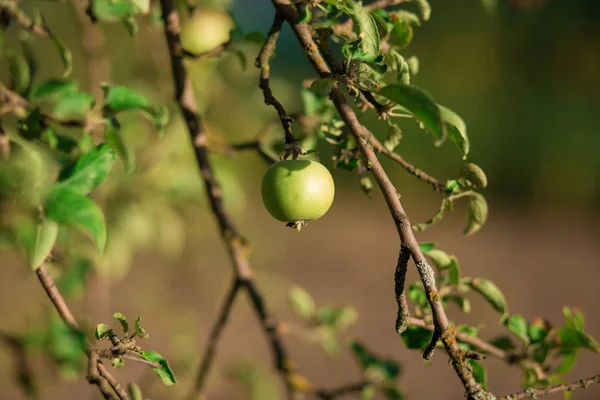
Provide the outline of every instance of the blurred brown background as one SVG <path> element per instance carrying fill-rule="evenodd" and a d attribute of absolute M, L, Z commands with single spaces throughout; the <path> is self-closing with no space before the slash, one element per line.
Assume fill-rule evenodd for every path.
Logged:
<path fill-rule="evenodd" d="M 417 236 L 420 241 L 430 241 L 459 258 L 464 275 L 490 278 L 505 292 L 510 310 L 531 318 L 541 314 L 559 326 L 563 320 L 561 309 L 563 305 L 578 306 L 585 314 L 587 331 L 600 338 L 597 306 L 600 301 L 600 157 L 596 156 L 600 141 L 600 2 L 552 0 L 536 8 L 519 7 L 516 1 L 500 2 L 497 12 L 488 14 L 478 1 L 432 1 L 432 19 L 417 31 L 407 55 L 418 55 L 422 68 L 414 83 L 429 90 L 439 102 L 459 112 L 467 123 L 472 146 L 470 159 L 488 172 L 490 216 L 485 228 L 470 238 L 462 235 L 466 211 L 460 206 L 435 227 Z M 142 218 L 154 218 L 149 226 L 130 221 L 155 235 L 130 254 L 122 249 L 109 249 L 109 262 L 101 263 L 102 275 L 92 277 L 90 293 L 70 299 L 77 316 L 88 315 L 90 323 L 109 322 L 113 312 L 120 311 L 132 319 L 139 314 L 151 336 L 146 344 L 169 359 L 181 384 L 166 389 L 148 368 L 130 363 L 115 375 L 123 382 L 136 380 L 151 399 L 177 399 L 190 388 L 197 364 L 232 273 L 215 224 L 199 189 L 194 165 L 187 148 L 186 134 L 180 121 L 170 124 L 166 137 L 160 141 L 145 122 L 133 117 L 123 122 L 138 156 L 140 183 L 132 183 L 120 171 L 98 194 L 113 222 L 126 206 L 136 203 Z M 426 367 L 417 352 L 407 350 L 394 331 L 395 305 L 392 280 L 399 242 L 381 194 L 375 191 L 372 200 L 362 194 L 355 175 L 333 169 L 337 185 L 336 199 L 328 215 L 297 233 L 272 220 L 263 208 L 258 188 L 265 166 L 255 154 L 240 154 L 231 159 L 215 156 L 225 195 L 241 231 L 252 243 L 252 264 L 271 311 L 282 320 L 293 319 L 287 300 L 287 290 L 293 282 L 305 287 L 320 304 L 355 304 L 361 317 L 345 336 L 359 339 L 377 353 L 402 361 L 402 381 L 409 399 L 462 399 L 462 389 L 441 350 Z M 247 46 L 249 67 L 243 72 L 232 55 L 191 67 L 211 135 L 229 143 L 251 138 L 275 113 L 262 104 L 257 71 L 251 64 L 259 48 Z M 131 85 L 160 105 L 171 99 L 170 70 L 161 33 L 140 22 L 140 34 L 131 39 L 120 26 L 105 25 L 107 58 L 100 53 L 100 60 L 110 61 L 110 81 Z M 211 399 L 249 398 L 249 393 L 227 376 L 233 366 L 249 361 L 255 364 L 260 380 L 278 382 L 272 367 L 269 348 L 245 297 L 239 297 L 217 354 L 217 360 L 209 383 Z M 35 278 L 15 251 L 2 253 L 3 276 L 0 285 L 0 331 L 17 332 L 37 322 L 49 303 Z M 329 358 L 320 348 L 286 336 L 285 341 L 295 362 L 312 382 L 329 387 L 360 379 L 358 368 L 348 353 Z M 272 67 L 274 92 L 291 113 L 301 109 L 296 86 L 314 75 L 286 27 Z M 457 176 L 461 162 L 458 152 L 449 144 L 437 150 L 420 131 L 407 127 L 398 152 L 442 180 Z M 26 9 L 40 6 L 49 23 L 74 51 L 75 79 L 89 80 L 82 24 L 62 23 L 75 15 L 71 4 L 28 3 Z M 412 222 L 427 220 L 438 207 L 436 194 L 388 161 L 383 162 L 398 188 Z M 61 381 L 41 361 L 35 364 L 44 387 L 42 399 L 94 399 L 98 393 L 83 380 Z M 228 8 L 245 30 L 267 30 L 273 13 L 269 1 L 230 1 Z M 481 337 L 491 338 L 502 331 L 497 316 L 488 305 L 472 296 L 474 310 L 467 316 L 451 306 L 448 310 L 451 320 L 482 324 Z M 504 395 L 521 388 L 521 371 L 488 358 L 490 390 Z M 12 362 L 8 350 L 0 345 L 0 399 L 23 398 L 12 378 Z M 191 189 L 183 202 L 157 197 L 155 204 L 146 204 L 143 194 L 158 193 L 187 171 L 182 187 Z M 600 373 L 600 357 L 583 351 L 569 380 Z M 45 64 L 41 77 L 57 76 L 61 69 L 56 53 L 42 42 L 34 47 Z M 572 399 L 599 399 L 600 386 L 574 393 Z M 111 225 L 111 239 L 125 235 L 117 222 Z M 276 399 L 278 394 L 261 392 L 256 398 Z M 409 270 L 409 282 L 418 278 L 413 268 Z M 386 130 L 371 117 L 381 136 Z M 12 46 L 10 35 L 3 46 Z"/>

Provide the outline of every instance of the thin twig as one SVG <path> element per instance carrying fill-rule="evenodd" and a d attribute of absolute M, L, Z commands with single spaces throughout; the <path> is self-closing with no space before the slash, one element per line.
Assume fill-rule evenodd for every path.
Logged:
<path fill-rule="evenodd" d="M 313 392 L 317 397 L 323 400 L 332 400 L 337 397 L 347 395 L 358 392 L 362 391 L 365 387 L 371 384 L 370 382 L 366 381 L 363 381 L 350 384 L 346 384 L 338 388 L 332 389 L 318 389 Z"/>
<path fill-rule="evenodd" d="M 501 400 L 512 400 L 535 399 L 561 392 L 570 392 L 579 389 L 585 389 L 593 385 L 600 383 L 600 374 L 587 378 L 583 379 L 567 384 L 561 384 L 545 388 L 529 388 L 523 391 L 499 398 Z"/>
<path fill-rule="evenodd" d="M 270 67 L 269 62 L 275 51 L 277 40 L 281 30 L 284 19 L 280 12 L 276 10 L 272 25 L 268 33 L 267 38 L 256 59 L 255 65 L 262 70 L 261 71 L 259 86 L 263 92 L 265 105 L 271 105 L 276 109 L 282 124 L 285 134 L 286 153 L 283 158 L 287 158 L 290 154 L 295 160 L 302 153 L 298 146 L 298 141 L 292 132 L 291 127 L 293 120 L 287 113 L 282 105 L 274 96 L 269 85 L 270 71 Z"/>
<path fill-rule="evenodd" d="M 18 382 L 19 386 L 25 395 L 30 398 L 38 398 L 38 391 L 37 386 L 34 380 L 34 373 L 27 358 L 26 347 L 25 341 L 20 337 L 13 335 L 2 333 L 0 333 L 0 339 L 8 346 L 12 353 L 15 365 L 14 370 L 15 381 Z"/>
<path fill-rule="evenodd" d="M 36 108 L 24 98 L 17 93 L 13 91 L 0 82 L 0 117 L 6 114 L 18 114 L 23 110 L 30 108 Z M 84 127 L 86 122 L 77 120 L 58 120 L 51 114 L 38 110 L 45 121 L 53 122 L 66 127 Z"/>
<path fill-rule="evenodd" d="M 336 84 L 330 93 L 330 97 L 338 112 L 357 141 L 362 154 L 370 165 L 370 169 L 384 196 L 397 228 L 401 241 L 410 251 L 424 286 L 431 309 L 436 330 L 441 333 L 441 337 L 452 364 L 466 391 L 468 397 L 472 399 L 484 399 L 490 397 L 474 379 L 470 365 L 463 357 L 462 352 L 455 339 L 454 330 L 450 326 L 437 289 L 433 270 L 427 262 L 414 235 L 410 222 L 404 210 L 395 187 L 385 172 L 367 138 L 365 132 L 354 111 Z M 282 13 L 292 29 L 309 59 L 321 77 L 329 76 L 331 72 L 312 36 L 310 28 L 305 24 L 300 24 L 298 12 L 292 5 L 289 0 L 271 0 L 276 8 Z"/>
<path fill-rule="evenodd" d="M 124 387 L 111 375 L 103 364 L 100 361 L 97 365 L 100 374 L 109 384 L 121 400 L 130 400 L 130 398 Z"/>
<path fill-rule="evenodd" d="M 205 184 L 207 196 L 220 230 L 223 241 L 227 249 L 235 275 L 235 279 L 240 279 L 245 285 L 252 297 L 262 298 L 254 280 L 251 267 L 248 258 L 248 251 L 246 242 L 238 233 L 224 205 L 220 187 L 214 175 L 207 145 L 207 138 L 193 93 L 191 82 L 183 63 L 183 57 L 177 49 L 181 49 L 180 30 L 180 21 L 173 0 L 160 0 L 162 15 L 171 64 L 175 96 L 176 101 L 182 114 L 194 146 L 196 160 Z M 269 329 L 275 320 L 264 303 L 260 302 L 261 310 L 255 300 L 253 305 L 261 316 L 261 323 L 264 332 L 271 342 L 272 351 L 277 361 L 275 366 L 280 374 L 289 393 L 294 392 L 289 380 L 290 368 L 287 354 L 281 343 L 278 331 Z M 192 390 L 191 396 L 199 396 L 204 388 L 197 385 Z M 262 321 L 269 321 L 268 325 Z"/>
<path fill-rule="evenodd" d="M 54 280 L 50 274 L 44 262 L 36 269 L 36 273 L 42 286 L 50 299 L 59 315 L 65 324 L 72 330 L 76 332 L 81 332 L 80 326 L 74 317 L 62 295 L 58 289 Z M 86 338 L 86 353 L 89 359 L 88 381 L 98 387 L 105 399 L 118 399 L 111 392 L 110 388 L 117 381 L 112 378 L 114 383 L 108 382 L 107 378 L 99 373 L 99 367 L 102 366 L 98 353 L 91 347 L 91 343 Z M 129 396 L 123 397 L 117 392 L 121 400 L 129 400 Z"/>
<path fill-rule="evenodd" d="M 42 23 L 36 23 L 26 14 L 18 7 L 18 2 L 10 0 L 0 0 L 0 10 L 4 11 L 8 15 L 10 19 L 14 22 L 20 27 L 40 37 L 48 37 L 50 33 L 46 26 Z"/>
<path fill-rule="evenodd" d="M 240 281 L 234 277 L 232 287 L 228 290 L 226 298 L 220 310 L 218 318 L 211 331 L 210 336 L 203 353 L 203 358 L 198 373 L 195 384 L 195 388 L 202 390 L 204 388 L 206 380 L 216 352 L 217 345 L 226 325 L 229 315 L 240 288 Z M 196 392 L 195 391 L 190 400 L 195 397 Z"/>
<path fill-rule="evenodd" d="M 374 149 L 397 163 L 410 174 L 431 185 L 435 191 L 442 192 L 445 190 L 445 184 L 433 177 L 406 161 L 403 157 L 388 149 L 376 138 L 374 134 L 365 128 L 364 129 L 365 133 Z"/>

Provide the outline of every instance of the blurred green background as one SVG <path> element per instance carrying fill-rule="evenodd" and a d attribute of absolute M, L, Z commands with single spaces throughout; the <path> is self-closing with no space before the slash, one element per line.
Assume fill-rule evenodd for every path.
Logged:
<path fill-rule="evenodd" d="M 463 237 L 465 207 L 459 207 L 437 226 L 417 236 L 420 241 L 431 240 L 460 259 L 464 274 L 492 279 L 504 290 L 511 310 L 530 318 L 541 314 L 560 325 L 562 305 L 574 305 L 586 312 L 589 334 L 600 337 L 600 319 L 595 316 L 600 284 L 600 157 L 596 155 L 600 140 L 600 2 L 550 0 L 537 7 L 522 7 L 518 1 L 500 1 L 497 10 L 491 14 L 477 0 L 432 1 L 432 19 L 417 30 L 413 43 L 403 54 L 419 56 L 420 72 L 411 82 L 431 93 L 437 101 L 457 111 L 467 123 L 471 144 L 469 160 L 485 168 L 490 182 L 485 192 L 491 208 L 488 224 L 473 237 Z M 155 104 L 168 105 L 175 117 L 164 138 L 158 140 L 150 124 L 135 116 L 122 119 L 129 145 L 135 149 L 139 169 L 128 177 L 120 165 L 95 195 L 105 208 L 110 225 L 108 254 L 88 280 L 89 290 L 71 297 L 75 314 L 91 323 L 108 322 L 117 310 L 132 318 L 140 314 L 151 336 L 147 344 L 170 360 L 181 384 L 165 389 L 147 368 L 130 364 L 116 374 L 121 381 L 137 380 L 151 399 L 174 399 L 188 390 L 206 340 L 232 273 L 215 224 L 208 209 L 183 124 L 172 105 L 172 85 L 165 43 L 160 31 L 141 20 L 139 34 L 132 39 L 120 25 L 101 25 L 101 34 L 91 32 L 72 4 L 26 1 L 23 9 L 40 8 L 57 35 L 64 39 L 75 55 L 73 77 L 97 93 L 98 79 L 129 85 L 147 96 Z M 462 399 L 460 385 L 440 351 L 426 367 L 417 353 L 406 350 L 393 329 L 395 310 L 392 278 L 399 242 L 381 194 L 376 192 L 371 200 L 362 195 L 357 175 L 333 169 L 337 187 L 336 201 L 328 215 L 297 233 L 270 218 L 261 205 L 259 187 L 266 164 L 254 153 L 213 156 L 226 201 L 243 233 L 252 243 L 255 274 L 275 315 L 284 320 L 293 319 L 286 298 L 291 283 L 301 284 L 322 304 L 354 304 L 361 315 L 347 335 L 361 339 L 379 353 L 399 359 L 404 367 L 402 380 L 410 399 Z M 252 139 L 276 114 L 263 103 L 253 62 L 259 47 L 246 45 L 248 67 L 244 71 L 234 55 L 189 64 L 212 143 L 233 143 Z M 217 364 L 211 376 L 209 398 L 280 398 L 268 388 L 269 381 L 278 386 L 268 347 L 244 298 L 239 299 L 218 352 Z M 0 282 L 0 331 L 17 332 L 40 323 L 49 303 L 20 253 L 6 248 L 0 260 L 5 271 Z M 301 111 L 300 84 L 315 75 L 288 27 L 284 27 L 272 65 L 272 90 L 290 113 Z M 397 151 L 409 161 L 442 180 L 456 178 L 463 161 L 452 143 L 434 149 L 429 138 L 409 122 Z M 294 359 L 312 382 L 328 386 L 359 379 L 358 371 L 347 352 L 331 358 L 316 346 L 285 337 Z M 429 219 L 439 205 L 435 193 L 391 162 L 383 160 L 413 222 Z M 35 365 L 44 388 L 42 399 L 93 399 L 98 395 L 84 380 L 56 380 L 56 371 L 41 361 Z M 274 11 L 269 1 L 228 1 L 227 8 L 245 31 L 267 31 Z M 475 301 L 472 313 L 466 316 L 450 306 L 449 315 L 458 322 L 483 323 L 482 336 L 489 339 L 501 330 L 487 304 Z M 490 388 L 501 394 L 520 388 L 520 372 L 489 358 Z M 38 80 L 61 75 L 60 59 L 46 40 L 33 42 L 40 66 Z M 11 374 L 13 365 L 9 349 L 0 346 L 0 399 L 22 399 Z M 596 374 L 600 367 L 600 360 L 584 353 L 570 378 Z M 250 364 L 263 383 L 250 388 L 230 376 Z M 386 126 L 370 112 L 364 117 L 379 137 L 385 136 Z M 600 399 L 599 387 L 573 394 L 574 399 Z M 2 52 L 18 50 L 15 32 L 8 32 Z M 0 76 L 6 83 L 6 64 L 1 61 Z M 324 149 L 321 161 L 332 167 Z M 56 263 L 57 275 L 69 269 Z M 418 278 L 411 269 L 409 281 Z"/>

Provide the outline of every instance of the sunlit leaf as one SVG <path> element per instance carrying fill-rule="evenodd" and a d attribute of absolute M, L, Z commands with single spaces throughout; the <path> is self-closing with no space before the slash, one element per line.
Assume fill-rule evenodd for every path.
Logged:
<path fill-rule="evenodd" d="M 51 253 L 57 238 L 58 230 L 58 226 L 55 222 L 44 218 L 39 223 L 37 227 L 35 240 L 28 252 L 30 267 L 36 269 L 42 264 Z"/>
<path fill-rule="evenodd" d="M 292 306 L 293 311 L 298 315 L 303 318 L 308 319 L 313 317 L 316 309 L 314 300 L 310 294 L 300 286 L 294 285 L 296 286 L 291 287 L 288 293 L 288 297 Z"/>
<path fill-rule="evenodd" d="M 169 386 L 177 383 L 175 376 L 168 363 L 158 352 L 151 350 L 149 351 L 145 351 L 140 354 L 142 358 L 160 364 L 162 368 L 156 368 L 152 367 L 152 369 L 160 378 L 163 383 L 167 386 Z"/>
<path fill-rule="evenodd" d="M 451 140 L 460 150 L 464 159 L 468 155 L 470 148 L 470 143 L 467 134 L 467 128 L 465 123 L 460 116 L 450 109 L 438 104 L 439 110 L 447 131 L 448 136 Z"/>
<path fill-rule="evenodd" d="M 487 378 L 486 373 L 484 368 L 480 363 L 475 360 L 470 359 L 469 362 L 472 368 L 473 372 L 473 378 L 474 378 L 476 382 L 480 384 L 484 390 L 487 389 Z"/>
<path fill-rule="evenodd" d="M 117 320 L 121 325 L 125 334 L 126 332 L 127 334 L 129 327 L 126 317 L 121 313 L 118 313 L 118 312 L 113 314 L 113 318 Z"/>
<path fill-rule="evenodd" d="M 475 278 L 468 281 L 467 284 L 474 290 L 481 294 L 492 306 L 495 310 L 503 315 L 507 314 L 507 309 L 506 302 L 505 298 L 502 292 L 492 281 L 485 279 Z"/>
<path fill-rule="evenodd" d="M 379 94 L 393 101 L 407 110 L 415 116 L 434 137 L 436 145 L 441 145 L 446 137 L 446 128 L 441 115 L 440 109 L 428 94 L 418 88 L 400 83 L 397 83 L 383 87 L 379 92 Z"/>

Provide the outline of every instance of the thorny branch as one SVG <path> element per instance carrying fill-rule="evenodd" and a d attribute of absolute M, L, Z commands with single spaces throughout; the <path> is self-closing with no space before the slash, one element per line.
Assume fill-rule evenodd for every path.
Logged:
<path fill-rule="evenodd" d="M 276 109 L 282 124 L 285 134 L 286 152 L 283 158 L 285 159 L 292 155 L 293 159 L 297 159 L 301 152 L 298 146 L 298 141 L 292 132 L 291 127 L 293 120 L 287 113 L 281 103 L 275 98 L 269 85 L 270 69 L 269 61 L 275 51 L 277 40 L 281 30 L 284 19 L 280 12 L 276 11 L 272 25 L 269 31 L 265 42 L 257 57 L 255 64 L 261 71 L 259 86 L 263 92 L 265 105 L 271 105 Z"/>
<path fill-rule="evenodd" d="M 172 69 L 176 101 L 183 116 L 193 143 L 198 166 L 205 184 L 207 196 L 220 229 L 222 238 L 228 252 L 234 271 L 235 280 L 240 282 L 249 295 L 254 309 L 258 316 L 263 330 L 270 342 L 275 366 L 282 378 L 289 393 L 293 391 L 289 378 L 291 371 L 287 354 L 279 334 L 276 329 L 277 324 L 275 318 L 271 315 L 253 278 L 252 270 L 248 258 L 248 250 L 245 240 L 238 233 L 224 206 L 220 187 L 214 176 L 207 146 L 207 138 L 193 93 L 191 82 L 184 67 L 183 58 L 179 51 L 181 44 L 179 35 L 180 29 L 180 21 L 173 0 L 161 0 L 162 16 Z M 203 393 L 205 380 L 202 376 L 207 373 L 201 368 L 199 372 L 199 377 L 191 393 L 192 398 L 198 396 Z M 207 351 L 214 346 L 217 339 L 211 339 L 208 344 Z M 222 332 L 222 328 L 216 327 L 212 330 Z M 221 324 L 221 317 L 217 320 L 217 325 Z"/>
<path fill-rule="evenodd" d="M 334 86 L 330 94 L 330 98 L 352 134 L 357 140 L 361 152 L 371 167 L 371 171 L 378 185 L 383 193 L 397 228 L 402 244 L 409 249 L 423 283 L 432 312 L 435 326 L 453 366 L 457 374 L 461 380 L 469 398 L 474 399 L 485 399 L 490 397 L 474 379 L 471 368 L 464 356 L 455 338 L 454 328 L 450 326 L 437 289 L 433 271 L 427 262 L 414 235 L 410 222 L 399 199 L 397 191 L 381 165 L 373 149 L 369 144 L 364 130 L 355 113 L 338 87 Z M 299 23 L 299 14 L 289 0 L 272 0 L 274 5 L 283 15 L 291 27 L 306 54 L 321 77 L 327 77 L 331 72 L 312 36 L 311 29 L 305 24 Z"/>
<path fill-rule="evenodd" d="M 96 351 L 91 348 L 91 343 L 86 339 L 86 352 L 89 358 L 88 379 L 90 383 L 97 385 L 105 399 L 131 400 L 126 392 L 117 390 L 122 387 L 105 369 Z M 66 325 L 72 330 L 76 332 L 81 332 L 81 328 L 70 310 L 45 264 L 41 264 L 36 270 L 37 275 L 41 284 L 54 306 L 59 315 Z M 110 389 L 112 387 L 118 397 L 114 396 Z"/>

